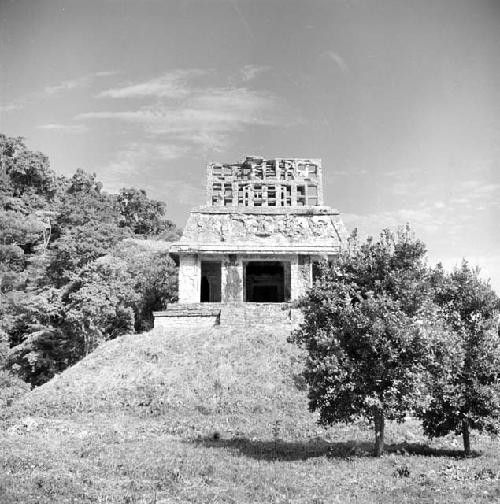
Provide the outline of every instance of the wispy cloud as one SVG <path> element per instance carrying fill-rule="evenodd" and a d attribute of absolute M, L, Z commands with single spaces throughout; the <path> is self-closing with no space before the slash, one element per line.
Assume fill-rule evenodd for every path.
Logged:
<path fill-rule="evenodd" d="M 0 105 L 0 113 L 5 113 L 21 109 L 24 107 L 24 102 L 20 101 L 15 101 L 8 104 L 2 105 Z"/>
<path fill-rule="evenodd" d="M 65 80 L 57 84 L 50 86 L 44 87 L 43 93 L 47 95 L 53 95 L 73 90 L 75 89 L 88 87 L 97 79 L 101 77 L 106 77 L 111 76 L 115 74 L 115 72 L 105 71 L 96 72 L 87 74 L 76 78 Z"/>
<path fill-rule="evenodd" d="M 459 265 L 464 257 L 473 265 L 480 265 L 484 278 L 492 278 L 494 287 L 500 292 L 500 255 L 496 251 L 498 247 L 492 249 L 492 254 L 479 254 L 474 242 L 480 238 L 475 231 L 483 222 L 483 218 L 476 212 L 459 212 L 456 206 L 438 200 L 430 204 L 423 204 L 418 206 L 363 214 L 346 213 L 342 214 L 342 218 L 349 232 L 356 228 L 360 239 L 364 240 L 369 236 L 377 237 L 382 229 L 388 228 L 395 232 L 400 226 L 409 223 L 417 236 L 427 244 L 433 244 L 429 251 L 428 257 L 431 264 L 441 262 L 449 268 Z M 456 255 L 463 251 L 463 256 Z"/>
<path fill-rule="evenodd" d="M 44 87 L 42 90 L 35 91 L 12 101 L 11 103 L 0 105 L 0 113 L 6 113 L 23 109 L 27 106 L 41 100 L 53 97 L 77 89 L 90 87 L 97 79 L 114 75 L 117 72 L 105 71 L 101 71 L 97 72 L 91 73 L 82 76 L 70 79 L 64 80 L 56 84 Z"/>
<path fill-rule="evenodd" d="M 459 182 L 452 190 L 452 194 L 451 203 L 469 206 L 476 206 L 489 205 L 500 206 L 500 184 L 490 182 L 490 181 L 478 179 L 472 179 Z"/>
<path fill-rule="evenodd" d="M 253 80 L 263 73 L 264 73 L 271 68 L 268 66 L 260 65 L 246 64 L 241 70 L 241 76 L 243 81 L 246 82 Z"/>
<path fill-rule="evenodd" d="M 117 190 L 123 185 L 122 179 L 143 181 L 144 177 L 144 173 L 148 173 L 155 169 L 161 167 L 163 163 L 176 159 L 185 154 L 185 151 L 177 146 L 165 144 L 158 144 L 150 142 L 133 142 L 127 146 L 127 148 L 116 152 L 104 169 L 103 180 L 107 185 L 110 190 Z"/>
<path fill-rule="evenodd" d="M 88 130 L 87 126 L 83 124 L 70 124 L 48 123 L 50 124 L 45 124 L 37 126 L 37 129 L 52 131 L 71 133 L 82 133 Z"/>
<path fill-rule="evenodd" d="M 349 68 L 347 64 L 342 56 L 333 50 L 329 50 L 322 53 L 321 57 L 331 61 L 343 74 L 349 73 Z"/>
<path fill-rule="evenodd" d="M 164 144 L 159 144 L 151 142 L 134 142 L 128 145 L 128 148 L 118 152 L 115 157 L 114 163 L 124 168 L 129 168 L 134 171 L 146 167 L 147 164 L 156 162 L 169 161 L 183 156 L 186 152 L 185 150 L 176 145 Z"/>
<path fill-rule="evenodd" d="M 342 169 L 338 169 L 332 170 L 329 174 L 330 177 L 349 177 L 360 176 L 365 175 L 369 173 L 367 169 L 363 168 L 353 168 L 348 170 Z"/>
<path fill-rule="evenodd" d="M 121 121 L 140 128 L 146 133 L 156 135 L 169 135 L 169 141 L 218 150 L 222 149 L 230 135 L 252 125 L 265 126 L 277 124 L 281 121 L 278 99 L 274 95 L 245 87 L 223 86 L 200 86 L 192 81 L 201 74 L 200 71 L 190 70 L 170 73 L 144 82 L 104 91 L 99 96 L 111 98 L 127 98 L 148 97 L 155 102 L 127 110 L 108 110 L 83 113 L 76 116 L 76 120 L 114 120 Z"/>
<path fill-rule="evenodd" d="M 179 70 L 167 73 L 160 76 L 141 83 L 109 89 L 100 93 L 98 97 L 121 98 L 141 98 L 145 97 L 168 98 L 181 98 L 190 94 L 190 89 L 187 82 L 190 79 L 204 74 L 203 70 L 195 69 L 188 70 Z"/>
<path fill-rule="evenodd" d="M 192 183 L 179 179 L 176 169 L 169 162 L 180 158 L 186 154 L 186 150 L 178 145 L 150 142 L 133 142 L 127 148 L 117 152 L 107 165 L 103 169 L 100 178 L 104 183 L 107 190 L 116 192 L 124 186 L 123 180 L 127 180 L 127 184 L 144 189 L 154 197 L 164 198 L 168 195 L 168 201 L 184 204 L 188 201 L 192 204 L 203 204 L 204 188 L 198 183 Z M 168 166 L 173 171 L 169 174 Z"/>
<path fill-rule="evenodd" d="M 407 197 L 407 206 L 390 210 L 386 210 L 365 214 L 359 214 L 349 213 L 343 214 L 344 221 L 349 228 L 358 228 L 360 235 L 364 237 L 377 235 L 383 228 L 389 228 L 395 230 L 399 226 L 409 222 L 424 239 L 438 243 L 446 243 L 447 247 L 472 245 L 466 237 L 476 236 L 478 228 L 490 225 L 493 233 L 491 239 L 495 240 L 494 225 L 494 209 L 499 207 L 500 184 L 477 180 L 466 180 L 457 183 L 447 192 L 440 192 L 440 197 L 431 198 L 432 188 L 428 189 L 427 198 L 419 198 L 425 193 L 425 189 L 420 193 L 415 189 L 420 202 L 415 201 L 413 206 Z"/>

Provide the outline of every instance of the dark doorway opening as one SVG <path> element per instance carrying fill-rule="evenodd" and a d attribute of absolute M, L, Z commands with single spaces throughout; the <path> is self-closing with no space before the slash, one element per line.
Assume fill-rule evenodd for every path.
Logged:
<path fill-rule="evenodd" d="M 200 301 L 203 302 L 221 302 L 221 262 L 217 262 L 201 261 L 201 278 Z"/>
<path fill-rule="evenodd" d="M 289 274 L 289 269 L 284 267 L 283 262 L 267 261 L 252 261 L 245 264 L 245 300 L 248 302 L 282 302 L 286 301 L 287 295 L 285 285 L 285 268 Z"/>

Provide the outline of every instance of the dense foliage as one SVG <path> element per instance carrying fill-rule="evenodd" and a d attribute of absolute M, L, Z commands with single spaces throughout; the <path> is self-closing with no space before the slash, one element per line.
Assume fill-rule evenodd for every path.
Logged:
<path fill-rule="evenodd" d="M 454 343 L 447 354 L 441 354 L 432 373 L 429 385 L 431 400 L 427 407 L 419 412 L 423 422 L 424 431 L 431 437 L 441 436 L 451 433 L 462 434 L 466 455 L 471 453 L 469 429 L 497 434 L 500 430 L 500 337 L 498 329 L 498 315 L 500 307 L 500 301 L 490 285 L 479 277 L 479 271 L 470 267 L 465 260 L 461 266 L 450 273 L 446 273 L 439 264 L 433 272 L 434 300 L 441 308 L 442 314 L 454 334 Z"/>
<path fill-rule="evenodd" d="M 467 268 L 448 277 L 442 270 L 431 271 L 425 263 L 425 246 L 406 228 L 395 236 L 386 230 L 377 241 L 371 239 L 360 245 L 355 236 L 351 237 L 349 247 L 330 268 L 324 265 L 319 279 L 300 302 L 305 320 L 291 338 L 308 351 L 303 376 L 309 387 L 309 407 L 320 412 L 320 423 L 326 425 L 339 422 L 350 422 L 361 417 L 369 419 L 375 425 L 375 453 L 379 456 L 383 452 L 385 419 L 403 422 L 407 415 L 418 412 L 423 416 L 426 433 L 436 436 L 459 430 L 465 417 L 470 428 L 482 428 L 486 412 L 498 411 L 500 396 L 499 381 L 498 332 L 492 328 L 491 322 L 499 301 L 486 284 L 482 283 Z"/>
<path fill-rule="evenodd" d="M 107 194 L 94 176 L 79 169 L 71 178 L 57 176 L 51 169 L 46 156 L 28 149 L 21 138 L 9 138 L 0 134 L 0 366 L 4 382 L 21 378 L 33 385 L 41 384 L 94 349 L 99 343 L 125 333 L 147 330 L 152 326 L 152 312 L 176 296 L 176 270 L 166 248 L 149 246 L 147 238 L 173 238 L 178 235 L 175 226 L 165 218 L 165 204 L 148 198 L 145 192 L 132 188 L 122 189 L 118 195 Z"/>

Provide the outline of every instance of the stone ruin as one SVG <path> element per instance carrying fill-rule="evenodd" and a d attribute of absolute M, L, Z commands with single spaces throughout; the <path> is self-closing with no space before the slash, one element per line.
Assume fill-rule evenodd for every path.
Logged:
<path fill-rule="evenodd" d="M 180 241 L 172 245 L 170 252 L 179 265 L 179 302 L 168 305 L 165 311 L 155 313 L 155 326 L 235 324 L 278 322 L 294 324 L 299 316 L 290 303 L 303 295 L 312 284 L 321 260 L 332 261 L 346 242 L 346 232 L 338 211 L 323 205 L 322 169 L 320 159 L 303 159 L 247 157 L 242 163 L 230 164 L 210 163 L 207 167 L 207 205 L 192 209 Z"/>

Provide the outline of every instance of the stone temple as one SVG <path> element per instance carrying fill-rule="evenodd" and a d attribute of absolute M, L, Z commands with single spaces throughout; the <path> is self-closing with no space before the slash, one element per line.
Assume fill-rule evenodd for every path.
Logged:
<path fill-rule="evenodd" d="M 302 159 L 247 157 L 242 163 L 227 164 L 211 163 L 207 166 L 207 198 L 206 205 L 192 209 L 181 239 L 172 245 L 170 252 L 179 265 L 179 300 L 164 311 L 155 313 L 155 326 L 185 325 L 246 324 L 274 320 L 293 324 L 296 319 L 291 302 L 301 297 L 313 283 L 319 262 L 324 259 L 332 261 L 346 242 L 346 232 L 338 211 L 323 205 L 322 162 L 318 159 Z"/>

